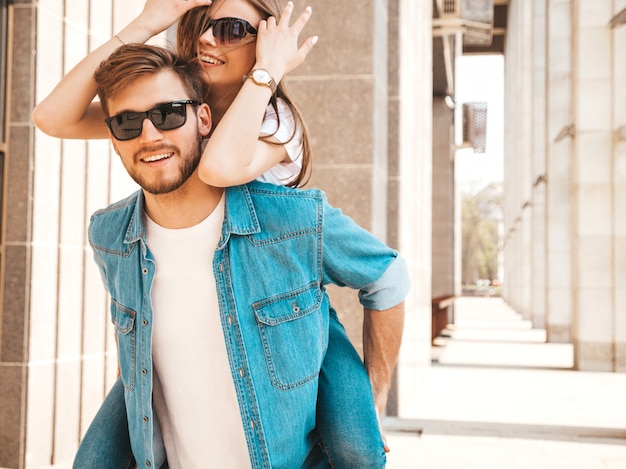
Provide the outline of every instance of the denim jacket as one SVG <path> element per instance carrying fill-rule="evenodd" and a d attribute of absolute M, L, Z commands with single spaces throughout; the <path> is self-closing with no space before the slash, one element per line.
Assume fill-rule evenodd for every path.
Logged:
<path fill-rule="evenodd" d="M 402 302 L 408 288 L 408 277 L 403 275 L 388 288 L 379 288 L 377 282 L 399 255 L 329 204 L 320 190 L 298 190 L 255 182 L 226 189 L 226 205 L 221 237 L 214 254 L 213 267 L 216 281 L 220 316 L 251 462 L 253 468 L 299 468 L 313 446 L 318 377 L 327 346 L 330 304 L 324 286 L 334 284 L 360 290 L 361 303 L 369 309 L 386 309 Z M 151 288 L 156 266 L 146 242 L 146 233 L 143 221 L 144 201 L 142 192 L 138 191 L 129 197 L 95 213 L 90 220 L 89 236 L 95 259 L 111 298 L 110 309 L 118 340 L 118 351 L 133 451 L 140 467 L 152 467 L 163 450 L 152 443 L 158 428 L 152 406 L 152 323 Z"/>

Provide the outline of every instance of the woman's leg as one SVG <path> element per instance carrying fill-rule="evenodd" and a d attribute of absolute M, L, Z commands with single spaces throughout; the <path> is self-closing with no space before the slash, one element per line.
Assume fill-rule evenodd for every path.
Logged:
<path fill-rule="evenodd" d="M 110 391 L 91 424 L 80 445 L 73 464 L 73 469 L 126 469 L 136 467 L 131 447 L 127 420 L 123 384 L 119 378 Z"/>
<path fill-rule="evenodd" d="M 332 467 L 340 469 L 357 468 L 385 468 L 386 458 L 373 398 L 370 381 L 361 359 L 349 339 L 335 312 L 331 308 L 328 349 L 321 370 L 319 384 L 317 416 L 317 427 L 320 438 L 320 445 L 326 453 Z"/>

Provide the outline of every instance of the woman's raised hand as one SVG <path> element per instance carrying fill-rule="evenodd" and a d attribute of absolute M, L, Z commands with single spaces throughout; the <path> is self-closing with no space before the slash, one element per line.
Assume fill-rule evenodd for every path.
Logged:
<path fill-rule="evenodd" d="M 294 7 L 293 2 L 289 1 L 283 9 L 280 21 L 273 17 L 261 21 L 258 28 L 256 52 L 256 67 L 264 68 L 270 71 L 277 83 L 287 73 L 299 66 L 303 62 L 310 51 L 317 42 L 318 36 L 310 36 L 298 47 L 299 35 L 309 20 L 313 12 L 309 5 L 291 26 L 290 23 Z"/>
<path fill-rule="evenodd" d="M 142 11 L 136 19 L 122 32 L 128 35 L 122 38 L 127 42 L 146 42 L 144 36 L 149 35 L 148 38 L 160 33 L 168 28 L 172 25 L 185 13 L 192 8 L 211 5 L 213 0 L 147 0 Z M 137 38 L 133 36 L 138 33 Z"/>
<path fill-rule="evenodd" d="M 191 8 L 210 5 L 213 0 L 147 0 L 141 13 L 115 36 L 93 51 L 64 76 L 51 93 L 34 108 L 33 119 L 39 129 L 52 136 L 60 138 L 73 138 L 84 139 L 108 137 L 108 131 L 104 123 L 104 113 L 99 103 L 93 102 L 97 89 L 93 78 L 94 72 L 103 60 L 107 59 L 120 45 L 120 41 L 126 43 L 143 43 L 175 23 L 180 16 Z"/>

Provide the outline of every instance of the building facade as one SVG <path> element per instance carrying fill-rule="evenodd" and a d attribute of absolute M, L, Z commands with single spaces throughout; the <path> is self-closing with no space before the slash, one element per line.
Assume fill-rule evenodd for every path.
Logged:
<path fill-rule="evenodd" d="M 81 437 L 116 376 L 115 342 L 108 311 L 108 301 L 86 241 L 86 227 L 91 213 L 135 189 L 107 141 L 67 141 L 48 137 L 35 128 L 30 117 L 33 108 L 80 59 L 120 29 L 143 8 L 144 0 L 0 0 L 0 143 L 2 198 L 0 253 L 0 468 L 69 467 Z M 432 3 L 409 0 L 377 0 L 337 2 L 328 0 L 313 3 L 314 15 L 306 31 L 321 38 L 307 60 L 288 80 L 304 111 L 313 141 L 314 165 L 312 185 L 327 190 L 330 201 L 398 250 L 408 259 L 414 285 L 407 300 L 406 334 L 389 412 L 399 414 L 419 393 L 420 371 L 430 363 L 432 67 Z M 332 291 L 333 300 L 358 347 L 362 314 L 352 292 Z M 296 8 L 299 12 L 307 3 L 297 0 Z M 344 27 L 346 17 L 352 27 Z"/>

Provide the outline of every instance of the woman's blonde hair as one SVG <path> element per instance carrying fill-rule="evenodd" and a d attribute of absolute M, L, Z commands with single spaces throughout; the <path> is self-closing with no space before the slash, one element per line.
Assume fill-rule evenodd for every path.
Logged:
<path fill-rule="evenodd" d="M 310 177 L 312 163 L 310 145 L 307 131 L 302 112 L 295 101 L 284 79 L 279 82 L 276 93 L 272 96 L 270 103 L 275 110 L 278 121 L 278 128 L 280 124 L 280 114 L 278 110 L 277 98 L 282 99 L 292 113 L 296 125 L 290 140 L 294 138 L 298 128 L 302 130 L 302 147 L 301 152 L 302 168 L 298 176 L 286 185 L 293 187 L 302 187 L 307 183 Z M 207 30 L 206 25 L 211 17 L 211 6 L 193 8 L 184 14 L 179 21 L 177 31 L 177 46 L 179 53 L 182 57 L 197 57 L 199 37 Z M 280 17 L 281 8 L 276 0 L 247 0 L 259 13 L 264 20 L 273 15 L 278 21 Z M 280 144 L 270 140 L 271 135 L 261 138 L 267 142 L 273 144 Z"/>

